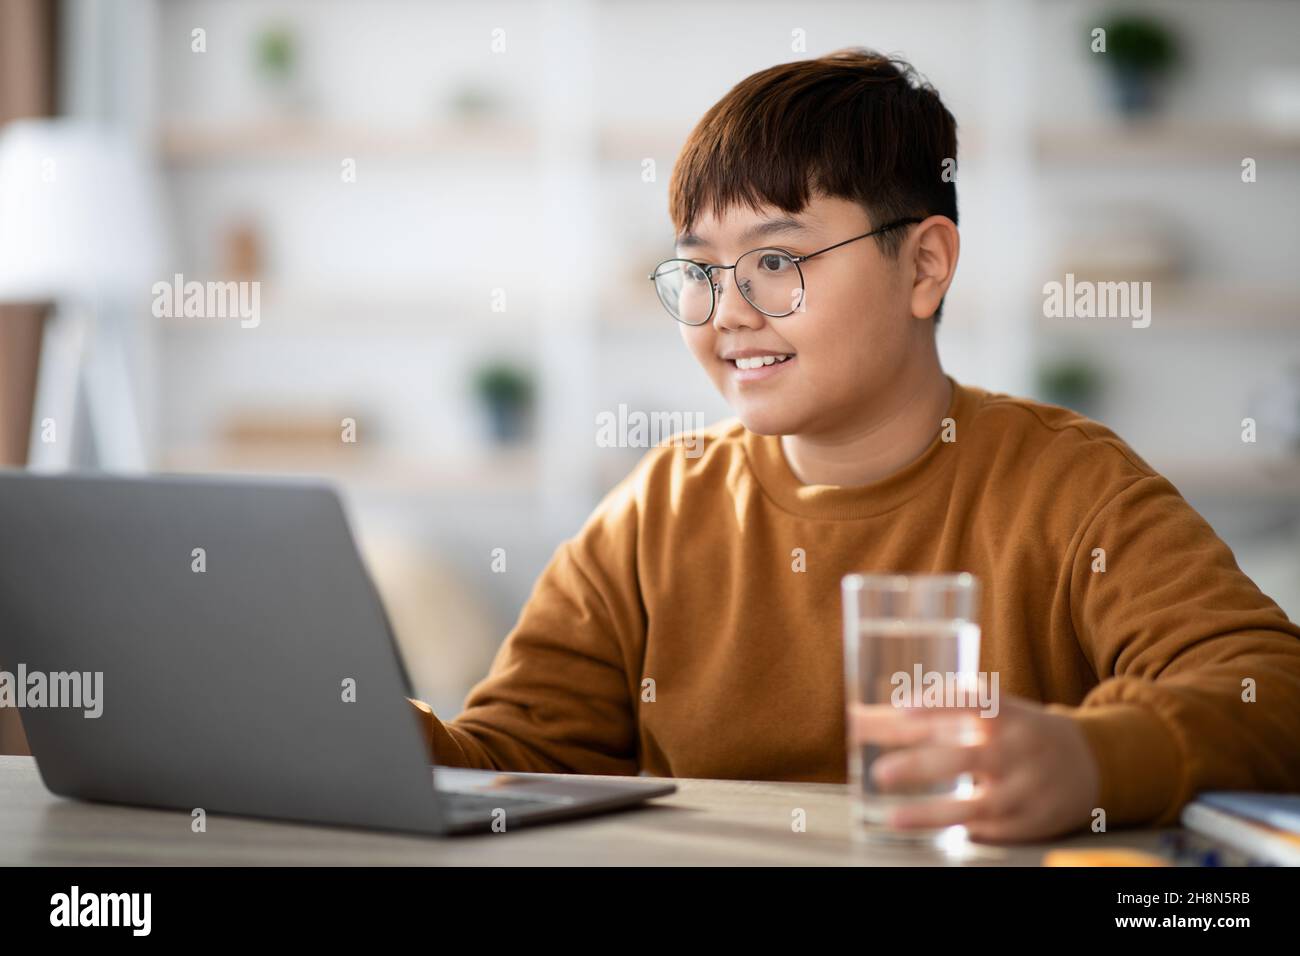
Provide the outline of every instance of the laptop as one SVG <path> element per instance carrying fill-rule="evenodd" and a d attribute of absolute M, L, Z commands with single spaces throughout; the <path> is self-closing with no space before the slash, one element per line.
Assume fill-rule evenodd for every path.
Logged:
<path fill-rule="evenodd" d="M 661 780 L 430 767 L 424 736 L 408 697 L 414 695 L 380 599 L 359 557 L 337 493 L 325 482 L 172 476 L 45 475 L 0 471 L 0 672 L 5 672 L 44 785 L 55 794 L 83 800 L 432 834 L 496 831 L 636 806 L 677 788 Z"/>

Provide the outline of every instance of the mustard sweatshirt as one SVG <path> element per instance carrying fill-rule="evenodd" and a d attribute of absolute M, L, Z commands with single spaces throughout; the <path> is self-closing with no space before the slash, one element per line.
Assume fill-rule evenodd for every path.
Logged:
<path fill-rule="evenodd" d="M 703 431 L 703 454 L 674 444 L 656 448 L 606 496 L 577 535 L 558 547 L 490 668 L 455 721 L 441 722 L 423 702 L 414 702 L 438 764 L 504 770 L 831 782 L 846 781 L 847 758 L 840 580 L 848 572 L 972 572 L 982 583 L 980 670 L 999 673 L 1000 691 L 1040 701 L 1077 719 L 1099 764 L 1102 806 L 1110 825 L 1173 823 L 1184 803 L 1204 789 L 1300 790 L 1300 629 L 1239 569 L 1230 550 L 1171 485 L 1108 429 L 1071 411 L 954 383 L 949 434 L 939 434 L 920 458 L 884 480 L 857 487 L 803 485 L 787 465 L 778 438 L 753 434 L 733 419 Z"/>

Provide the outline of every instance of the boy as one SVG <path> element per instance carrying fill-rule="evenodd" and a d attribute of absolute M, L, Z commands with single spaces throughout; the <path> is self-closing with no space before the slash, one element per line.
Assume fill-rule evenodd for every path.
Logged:
<path fill-rule="evenodd" d="M 1101 807 L 1108 825 L 1170 824 L 1197 790 L 1300 788 L 1300 629 L 1239 570 L 1230 551 L 1174 488 L 1109 430 L 1069 411 L 956 383 L 941 371 L 934 330 L 959 257 L 955 185 L 941 173 L 956 154 L 955 122 L 936 94 L 903 64 L 860 49 L 766 69 L 742 81 L 704 116 L 679 156 L 669 189 L 678 250 L 650 278 L 688 346 L 738 417 L 703 431 L 704 451 L 657 447 L 604 499 L 579 534 L 559 547 L 491 667 L 454 722 L 443 723 L 415 701 L 438 763 L 509 770 L 817 781 L 846 780 L 846 740 L 909 744 L 875 761 L 876 780 L 885 790 L 975 774 L 973 799 L 933 799 L 897 812 L 898 827 L 964 824 L 975 840 L 1040 840 L 1086 826 Z M 945 746 L 914 720 L 846 724 L 839 584 L 844 573 L 972 572 L 983 584 L 981 671 L 999 674 L 1002 700 L 979 745 Z"/>

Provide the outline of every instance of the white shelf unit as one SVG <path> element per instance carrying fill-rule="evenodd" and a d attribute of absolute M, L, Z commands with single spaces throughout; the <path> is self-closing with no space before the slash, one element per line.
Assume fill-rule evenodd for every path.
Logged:
<path fill-rule="evenodd" d="M 380 365 L 389 353 L 405 362 L 392 370 L 395 378 L 423 365 L 456 383 L 405 395 L 394 389 L 375 414 L 418 399 L 433 411 L 458 401 L 427 425 L 432 432 L 476 411 L 466 392 L 475 365 L 489 358 L 510 357 L 531 367 L 539 386 L 537 433 L 527 448 L 499 450 L 475 441 L 463 423 L 450 441 L 421 443 L 404 440 L 351 455 L 289 445 L 244 447 L 164 435 L 158 462 L 180 468 L 324 473 L 361 492 L 393 487 L 405 493 L 476 499 L 499 495 L 501 508 L 539 512 L 549 540 L 571 533 L 602 489 L 595 487 L 594 425 L 576 412 L 592 405 L 594 301 L 575 293 L 566 277 L 513 247 L 479 270 L 446 263 L 449 244 L 429 253 L 443 268 L 431 278 L 418 255 L 407 255 L 398 267 L 375 271 L 373 246 L 365 261 L 279 264 L 293 259 L 294 234 L 316 201 L 361 220 L 336 186 L 340 158 L 356 158 L 360 191 L 383 179 L 394 183 L 388 194 L 373 190 L 364 200 L 400 211 L 402 188 L 411 196 L 430 191 L 462 203 L 460 225 L 476 203 L 490 207 L 501 235 L 512 240 L 531 232 L 539 251 L 596 246 L 589 184 L 602 161 L 592 110 L 582 107 L 592 72 L 594 5 L 583 0 L 564 0 L 545 11 L 522 4 L 493 12 L 510 23 L 510 40 L 537 70 L 528 82 L 527 103 L 508 104 L 518 117 L 474 119 L 315 116 L 275 117 L 234 109 L 155 111 L 151 139 L 177 209 L 179 265 L 207 277 L 216 266 L 210 232 L 233 209 L 244 207 L 268 240 L 260 324 L 246 331 L 230 320 L 169 318 L 156 321 L 164 392 L 209 388 L 208 406 L 233 401 L 229 385 L 201 372 L 193 377 L 167 369 L 193 370 L 210 358 L 228 379 L 246 377 L 250 401 L 260 394 L 272 404 L 314 400 L 289 381 L 267 387 L 268 352 L 288 358 L 296 347 L 334 364 L 351 342 L 358 364 Z M 187 23 L 224 23 L 224 42 L 246 43 L 256 23 L 292 19 L 308 43 L 338 43 L 339 25 L 314 23 L 294 4 L 270 4 L 264 13 L 193 2 L 152 6 L 156 45 L 180 42 Z M 159 49 L 159 71 L 231 70 L 231 55 L 210 62 Z M 341 374 L 328 385 L 346 396 L 368 394 L 364 376 Z M 397 4 L 388 11 L 431 26 L 435 21 L 415 4 Z M 482 236 L 463 258 L 487 261 L 498 243 Z M 492 312 L 490 298 L 499 283 L 509 294 L 509 313 Z M 492 195 L 504 179 L 527 204 L 510 210 L 509 198 Z M 324 19 L 352 16 L 335 4 L 318 11 Z M 430 216 L 443 216 L 456 229 L 454 214 L 425 202 Z M 329 209 L 315 215 L 324 229 L 331 228 Z M 376 67 L 359 61 L 351 73 Z"/>

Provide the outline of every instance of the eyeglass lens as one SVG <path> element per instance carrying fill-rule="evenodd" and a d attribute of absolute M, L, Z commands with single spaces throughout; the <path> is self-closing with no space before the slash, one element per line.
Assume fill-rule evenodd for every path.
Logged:
<path fill-rule="evenodd" d="M 736 285 L 750 304 L 765 314 L 774 317 L 789 315 L 800 306 L 803 294 L 803 282 L 798 266 L 788 254 L 776 249 L 757 249 L 747 253 L 738 260 L 733 271 Z M 687 324 L 698 325 L 708 321 L 714 303 L 709 272 L 698 263 L 679 259 L 665 261 L 655 273 L 656 290 L 662 303 L 674 318 Z M 713 281 L 720 281 L 719 275 L 723 270 L 713 269 Z"/>

